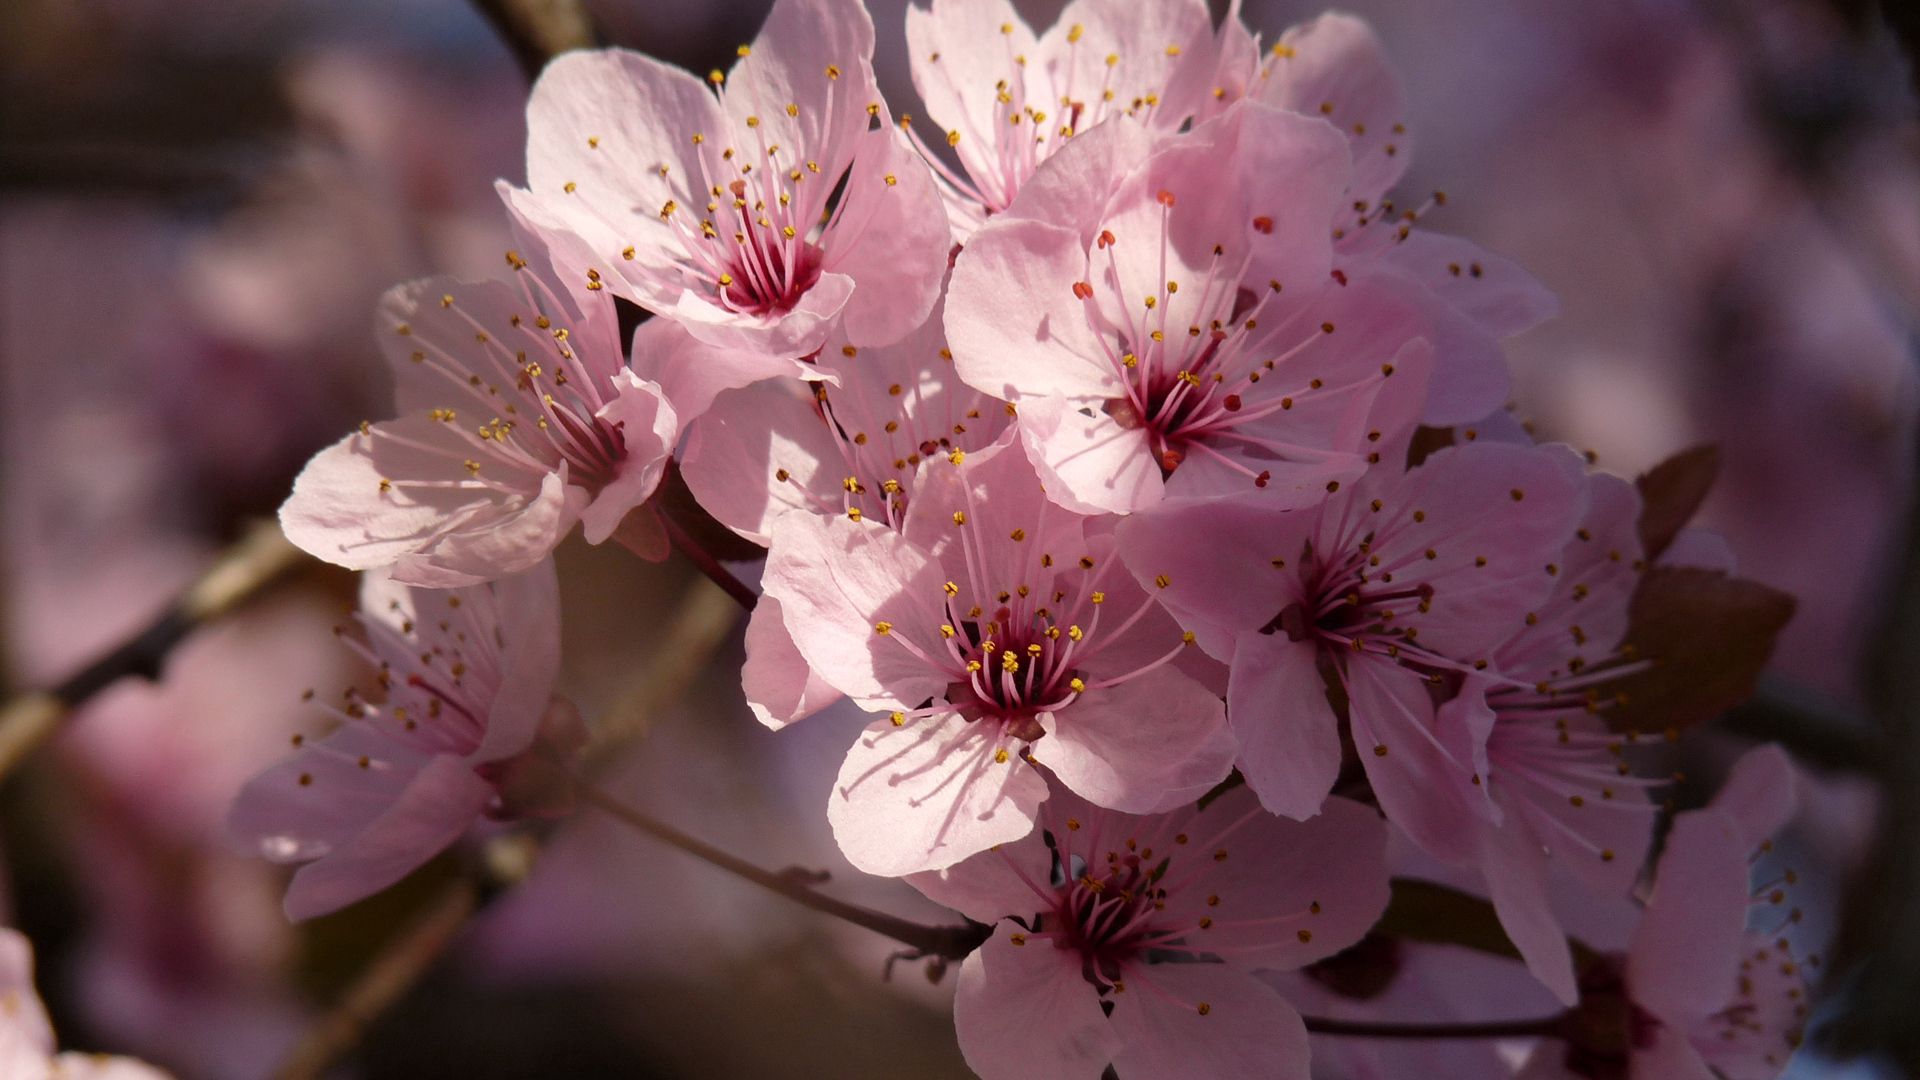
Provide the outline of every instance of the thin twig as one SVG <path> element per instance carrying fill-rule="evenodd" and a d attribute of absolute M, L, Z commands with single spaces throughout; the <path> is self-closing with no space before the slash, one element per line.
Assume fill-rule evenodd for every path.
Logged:
<path fill-rule="evenodd" d="M 691 580 L 657 643 L 648 646 L 646 667 L 625 692 L 598 718 L 586 756 L 591 772 L 613 754 L 644 733 L 653 720 L 681 698 L 717 648 L 726 640 L 742 617 L 735 600 L 703 582 Z"/>
<path fill-rule="evenodd" d="M 457 938 L 457 927 L 446 927 L 435 918 L 455 903 L 455 894 L 463 890 L 475 899 L 466 916 L 470 917 L 495 895 L 470 879 L 448 889 L 419 927 L 394 942 L 372 962 L 356 984 L 301 1041 L 276 1076 L 288 1080 L 321 1076 L 330 1065 L 351 1051 L 370 1024 L 405 996 L 406 990 L 430 973 L 436 960 Z M 636 680 L 638 686 L 614 710 L 625 718 L 600 731 L 586 756 L 596 764 L 643 728 L 649 714 L 679 699 L 738 616 L 736 607 L 697 581 L 684 593 L 669 623 L 668 639 L 652 652 Z M 488 885 L 525 878 L 538 854 L 538 845 L 530 835 L 499 837 L 488 844 L 481 865 Z"/>
<path fill-rule="evenodd" d="M 306 560 L 305 555 L 286 541 L 275 524 L 270 522 L 259 525 L 217 559 L 186 593 L 142 631 L 50 689 L 22 694 L 0 708 L 0 781 L 55 732 L 70 711 L 106 687 L 128 676 L 157 679 L 169 651 L 197 627 L 225 614 L 258 595 Z"/>
<path fill-rule="evenodd" d="M 816 892 L 793 875 L 765 870 L 651 817 L 583 781 L 574 786 L 582 801 L 647 835 L 804 906 L 873 931 L 913 948 L 919 955 L 954 960 L 963 959 L 984 941 L 991 929 L 978 924 L 930 926 L 855 905 Z"/>
<path fill-rule="evenodd" d="M 463 877 L 449 884 L 418 920 L 374 959 L 333 1009 L 306 1033 L 273 1076 L 278 1080 L 319 1080 L 333 1063 L 359 1042 L 368 1028 L 417 985 L 429 973 L 481 904 L 480 885 Z"/>
<path fill-rule="evenodd" d="M 579 0 L 473 0 L 475 7 L 481 11 L 513 53 L 529 80 L 535 79 L 552 58 L 567 50 L 593 47 L 596 38 L 590 18 Z"/>
<path fill-rule="evenodd" d="M 1920 1075 L 1920 1030 L 1911 1021 L 1911 1003 L 1920 997 L 1920 850 L 1913 841 L 1920 828 L 1920 650 L 1920 498 L 1910 494 L 1903 560 L 1882 602 L 1886 605 L 1869 663 L 1868 684 L 1871 703 L 1881 723 L 1884 742 L 1880 818 L 1872 861 L 1850 891 L 1839 934 L 1835 985 L 1847 986 L 1845 1010 L 1819 1035 L 1829 1050 L 1845 1054 L 1871 1054 L 1890 1058 L 1906 1075 Z M 1920 471 L 1920 444 L 1914 447 L 1914 467 Z"/>
<path fill-rule="evenodd" d="M 699 543 L 685 527 L 680 524 L 670 512 L 662 512 L 661 519 L 673 546 L 743 608 L 751 610 L 757 605 L 758 595 L 729 571 Z"/>

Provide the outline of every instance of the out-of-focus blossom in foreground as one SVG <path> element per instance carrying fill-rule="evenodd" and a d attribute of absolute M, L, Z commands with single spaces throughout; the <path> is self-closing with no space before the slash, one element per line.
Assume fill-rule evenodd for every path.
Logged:
<path fill-rule="evenodd" d="M 71 1052 L 56 1054 L 53 1029 L 34 987 L 32 948 L 24 936 L 13 930 L 0 928 L 0 1074 L 11 1080 L 168 1080 L 165 1073 L 132 1059 Z"/>
<path fill-rule="evenodd" d="M 442 588 L 470 585 L 527 570 L 546 557 L 578 520 L 590 543 L 616 537 L 648 558 L 665 556 L 666 538 L 653 511 L 640 506 L 657 486 L 678 435 L 678 418 L 657 384 L 641 379 L 625 366 L 614 302 L 599 289 L 572 296 L 518 255 L 508 253 L 516 272 L 511 283 L 429 279 L 393 289 L 382 305 L 381 341 L 394 374 L 400 418 L 367 424 L 315 457 L 297 479 L 280 517 L 289 538 L 317 557 L 356 569 L 390 568 L 396 582 Z"/>
<path fill-rule="evenodd" d="M 1766 1080 L 1779 1074 L 1797 1047 L 1808 1012 L 1805 979 L 1791 943 L 1780 934 L 1799 918 L 1788 905 L 1787 879 L 1753 887 L 1750 866 L 1797 808 L 1793 768 L 1779 749 L 1767 746 L 1745 755 L 1708 808 L 1677 814 L 1656 869 L 1652 893 L 1623 957 L 1607 957 L 1582 976 L 1584 1036 L 1567 1045 L 1543 1044 L 1521 1075 L 1527 1080 L 1591 1077 L 1599 1067 L 1623 1068 L 1635 1080 Z"/>
<path fill-rule="evenodd" d="M 553 696 L 559 660 L 557 583 L 550 561 L 490 585 L 444 591 L 407 588 L 381 574 L 366 576 L 357 620 L 367 640 L 340 637 L 375 667 L 383 701 L 349 688 L 339 702 L 321 706 L 340 722 L 335 730 L 311 742 L 296 735 L 297 754 L 248 783 L 234 806 L 230 825 L 236 839 L 272 861 L 305 864 L 294 876 L 285 902 L 289 916 L 301 920 L 337 909 L 393 884 L 459 838 L 483 814 L 505 817 L 552 810 L 566 792 L 554 790 L 550 766 L 585 742 L 585 730 L 571 704 Z"/>

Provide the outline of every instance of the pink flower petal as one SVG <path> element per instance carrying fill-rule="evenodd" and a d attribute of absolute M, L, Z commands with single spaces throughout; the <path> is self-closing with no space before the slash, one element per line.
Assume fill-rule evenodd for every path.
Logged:
<path fill-rule="evenodd" d="M 1732 817 L 1749 849 L 1758 849 L 1784 827 L 1798 809 L 1797 772 L 1789 756 L 1778 745 L 1768 744 L 1749 750 L 1737 761 L 1709 805 Z"/>
<path fill-rule="evenodd" d="M 1228 716 L 1239 746 L 1238 765 L 1248 784 L 1269 811 L 1302 821 L 1319 813 L 1340 771 L 1341 751 L 1338 723 L 1328 703 L 1313 644 L 1290 641 L 1284 633 L 1266 634 L 1253 632 L 1240 635 L 1231 662 Z"/>
<path fill-rule="evenodd" d="M 560 606 L 557 576 L 552 560 L 546 560 L 529 571 L 493 583 L 494 620 L 499 644 L 499 677 L 487 715 L 485 736 L 468 760 L 476 764 L 508 758 L 526 749 L 538 734 L 542 717 L 546 715 L 560 669 Z"/>
<path fill-rule="evenodd" d="M 743 688 L 750 709 L 764 725 L 775 730 L 807 717 L 841 699 L 840 693 L 813 672 L 795 645 L 786 627 L 779 599 L 764 595 L 750 615 L 745 635 L 746 658 L 742 673 Z"/>
<path fill-rule="evenodd" d="M 1380 918 L 1390 897 L 1386 859 L 1387 829 L 1376 810 L 1343 798 L 1327 798 L 1319 815 L 1301 822 L 1269 817 L 1249 790 L 1239 787 L 1212 802 L 1191 829 L 1201 856 L 1214 847 L 1229 853 L 1211 865 L 1191 889 L 1171 890 L 1165 908 L 1168 919 L 1200 927 L 1187 936 L 1188 943 L 1242 969 L 1292 970 L 1325 959 L 1360 941 Z M 1224 824 L 1231 829 L 1223 835 L 1214 835 Z"/>
<path fill-rule="evenodd" d="M 1548 859 L 1532 830 L 1512 821 L 1500 827 L 1481 828 L 1480 867 L 1501 925 L 1533 975 L 1565 1005 L 1577 1004 L 1579 994 L 1565 932 L 1554 915 L 1548 893 Z"/>
<path fill-rule="evenodd" d="M 318 453 L 296 479 L 293 492 L 281 509 L 280 520 L 289 540 L 319 558 L 354 570 L 394 565 L 406 580 L 434 587 L 458 587 L 526 568 L 544 556 L 572 524 L 578 510 L 570 507 L 563 474 L 525 475 L 525 494 L 507 495 L 475 485 L 462 465 L 463 454 L 443 424 L 421 417 L 379 422 Z M 421 449 L 445 445 L 445 452 Z"/>
<path fill-rule="evenodd" d="M 1106 414 L 1065 397 L 1041 397 L 1021 402 L 1019 426 L 1025 449 L 1055 500 L 1068 508 L 1083 513 L 1125 513 L 1149 507 L 1160 500 L 1163 486 L 1160 464 L 1154 457 L 1144 428 L 1119 428 Z"/>
<path fill-rule="evenodd" d="M 1308 116 L 1323 117 L 1351 140 L 1354 169 L 1350 198 L 1376 204 L 1402 176 L 1411 158 L 1414 140 L 1404 128 L 1406 117 L 1400 84 L 1381 44 L 1367 23 L 1349 15 L 1331 12 L 1289 30 L 1280 37 L 1278 55 L 1255 91 L 1260 99 Z"/>
<path fill-rule="evenodd" d="M 1439 726 L 1424 676 L 1372 655 L 1355 655 L 1346 668 L 1353 740 L 1382 809 L 1421 847 L 1444 861 L 1459 863 L 1473 860 L 1479 831 L 1499 817 L 1474 769 L 1484 735 Z"/>
<path fill-rule="evenodd" d="M 1160 667 L 1111 688 L 1087 690 L 1062 714 L 1041 714 L 1048 737 L 1034 747 L 1033 757 L 1050 768 L 1063 784 L 1096 805 L 1131 813 L 1150 813 L 1189 803 L 1225 779 L 1233 767 L 1236 745 L 1226 725 L 1224 704 L 1208 688 L 1169 667 Z"/>
<path fill-rule="evenodd" d="M 1088 275 L 1087 248 L 1076 233 L 1038 220 L 1010 220 L 993 224 L 975 234 L 956 261 L 946 307 L 946 331 L 959 377 L 985 393 L 1010 400 L 1049 395 L 1101 399 L 1117 396 L 1121 390 L 1101 342 L 1092 335 L 1073 290 Z"/>
<path fill-rule="evenodd" d="M 626 456 L 619 464 L 619 472 L 588 504 L 580 515 L 584 537 L 590 543 L 598 544 L 610 537 L 629 512 L 650 497 L 657 487 L 678 437 L 678 422 L 672 406 L 665 399 L 659 385 L 641 380 L 630 371 L 622 371 L 613 378 L 617 396 L 597 413 L 596 417 L 622 434 Z"/>
<path fill-rule="evenodd" d="M 299 921 L 330 913 L 389 887 L 449 846 L 469 828 L 493 796 L 495 789 L 460 759 L 443 755 L 427 763 L 388 807 L 365 828 L 294 874 L 284 905 L 289 918 Z"/>
<path fill-rule="evenodd" d="M 948 219 L 928 168 L 890 123 L 881 129 L 861 135 L 860 163 L 850 178 L 845 199 L 846 210 L 826 237 L 824 268 L 830 273 L 846 275 L 859 284 L 844 311 L 844 334 L 856 347 L 892 344 L 922 325 L 940 295 L 951 247 Z"/>
<path fill-rule="evenodd" d="M 1097 1080 L 1120 1047 L 1120 1041 L 1104 1015 L 1094 990 L 1081 976 L 1078 953 L 1054 948 L 1046 940 L 1030 940 L 1019 946 L 1011 942 L 1024 937 L 1017 927 L 1002 923 L 992 938 L 963 962 L 957 980 L 954 1009 L 956 1033 L 968 1066 L 984 1080 L 1029 1080 L 1038 1076 L 1065 1080 Z"/>
<path fill-rule="evenodd" d="M 1736 991 L 1749 891 L 1748 846 L 1736 819 L 1726 812 L 1712 808 L 1677 815 L 1658 864 L 1653 891 L 1629 947 L 1626 970 L 1627 985 L 1635 1002 L 1669 1023 L 1684 1025 L 1720 1011 Z"/>
<path fill-rule="evenodd" d="M 1111 1024 L 1123 1043 L 1114 1056 L 1115 1071 L 1126 1077 L 1237 1080 L 1255 1076 L 1277 1080 L 1309 1080 L 1308 1036 L 1298 1013 L 1273 990 L 1248 974 L 1222 964 L 1155 964 L 1134 974 L 1135 983 L 1117 997 Z"/>
<path fill-rule="evenodd" d="M 945 619 L 932 600 L 941 596 L 942 569 L 899 534 L 877 524 L 791 513 L 777 522 L 764 579 L 765 593 L 781 604 L 792 639 L 821 680 L 875 708 L 911 709 L 946 691 L 946 677 L 877 630 L 883 622 L 905 634 L 928 633 Z M 921 650 L 939 648 L 930 641 Z"/>
<path fill-rule="evenodd" d="M 1039 771 L 1018 757 L 1012 744 L 990 723 L 970 723 L 956 713 L 943 713 L 899 726 L 884 718 L 868 727 L 850 750 L 829 799 L 828 818 L 844 855 L 860 871 L 888 877 L 944 868 L 999 843 L 1016 840 L 1032 831 L 1037 807 L 1047 796 L 1047 786 Z"/>

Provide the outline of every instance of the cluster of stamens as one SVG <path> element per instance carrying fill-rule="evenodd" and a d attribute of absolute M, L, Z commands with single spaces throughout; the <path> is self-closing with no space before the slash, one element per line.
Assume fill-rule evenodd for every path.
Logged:
<path fill-rule="evenodd" d="M 839 490 L 831 495 L 808 486 L 785 467 L 776 467 L 774 481 L 793 487 L 804 501 L 823 514 L 844 514 L 853 520 L 875 520 L 897 529 L 903 524 L 915 474 L 923 462 L 979 448 L 996 436 L 1003 425 L 986 410 L 1002 410 L 1009 419 L 1014 411 L 959 383 L 951 374 L 951 353 L 943 347 L 938 352 L 945 378 L 935 385 L 919 379 L 910 384 L 889 382 L 883 391 L 851 367 L 843 369 L 843 386 L 814 383 L 813 415 L 828 429 L 839 458 Z M 848 362 L 856 362 L 862 351 L 848 344 L 839 351 Z"/>
<path fill-rule="evenodd" d="M 1106 261 L 1100 288 L 1085 280 L 1072 287 L 1122 389 L 1122 396 L 1108 401 L 1103 410 L 1125 429 L 1145 429 L 1163 474 L 1170 475 L 1191 455 L 1204 455 L 1247 477 L 1257 488 L 1268 485 L 1272 470 L 1251 467 L 1222 450 L 1276 462 L 1317 462 L 1333 456 L 1331 449 L 1299 444 L 1273 434 L 1269 421 L 1290 411 L 1313 395 L 1352 393 L 1394 374 L 1389 361 L 1331 387 L 1301 355 L 1337 328 L 1331 321 L 1313 322 L 1302 308 L 1267 326 L 1261 321 L 1283 293 L 1283 283 L 1271 280 L 1255 288 L 1244 283 L 1251 251 L 1229 255 L 1225 244 L 1216 244 L 1185 327 L 1169 318 L 1183 283 L 1165 277 L 1170 219 L 1178 200 L 1172 192 L 1161 190 L 1160 260 L 1163 280 L 1155 291 L 1139 298 L 1105 294 L 1123 279 L 1113 250 L 1123 240 L 1108 228 L 1097 234 L 1094 263 L 1103 253 Z M 1271 233 L 1275 225 L 1262 215 L 1248 223 L 1255 233 Z"/>
<path fill-rule="evenodd" d="M 487 607 L 493 602 L 485 589 L 435 595 L 433 603 L 444 604 L 444 611 L 434 616 L 422 611 L 405 617 L 396 600 L 390 603 L 391 620 L 356 611 L 354 618 L 364 636 L 351 635 L 344 626 L 335 628 L 338 639 L 373 669 L 379 701 L 349 686 L 338 703 L 319 703 L 319 708 L 337 723 L 366 725 L 394 743 L 422 753 L 464 755 L 478 747 L 486 731 L 487 707 L 501 678 L 499 624 Z M 364 771 L 380 766 L 379 759 L 360 755 L 353 764 Z M 294 735 L 291 741 L 296 748 L 310 745 L 306 735 Z M 312 773 L 301 773 L 297 781 L 304 787 L 314 783 Z M 315 691 L 307 690 L 302 700 L 317 702 Z M 420 626 L 418 619 L 432 619 L 431 626 Z M 322 742 L 310 744 L 317 750 L 327 747 Z"/>
<path fill-rule="evenodd" d="M 1053 71 L 1035 72 L 1014 44 L 1012 23 L 999 27 L 1006 52 L 1006 76 L 994 82 L 987 130 L 978 130 L 966 113 L 957 118 L 963 127 L 949 130 L 945 135 L 949 148 L 961 149 L 962 171 L 956 171 L 920 139 L 906 115 L 899 122 L 948 191 L 990 215 L 1005 210 L 1043 161 L 1076 134 L 1121 113 L 1150 124 L 1161 102 L 1159 88 L 1143 88 L 1136 93 L 1124 92 L 1116 84 L 1123 60 L 1118 52 L 1103 56 L 1099 86 L 1076 86 L 1084 27 L 1075 23 L 1066 32 L 1067 51 L 1057 67 L 1066 80 L 1056 86 Z M 1179 56 L 1180 45 L 1168 44 L 1167 55 Z M 929 54 L 928 63 L 939 65 L 941 53 Z M 976 153 L 971 148 L 984 146 L 991 149 Z"/>
<path fill-rule="evenodd" d="M 420 441 L 390 432 L 386 437 L 429 455 L 457 461 L 467 474 L 462 479 L 382 479 L 380 489 L 456 489 L 525 495 L 527 474 L 543 476 L 566 462 L 569 482 L 596 492 L 614 478 L 627 453 L 623 432 L 595 415 L 616 395 L 611 376 L 625 364 L 610 328 L 601 328 L 593 342 L 575 342 L 573 329 L 559 323 L 548 313 L 565 310 L 537 274 L 515 274 L 527 311 L 484 323 L 451 292 L 439 298 L 438 305 L 470 332 L 472 345 L 448 339 L 438 320 L 432 331 L 401 321 L 392 330 L 408 344 L 410 362 L 438 377 L 449 389 L 448 405 L 428 410 L 428 418 L 443 425 L 454 438 L 443 442 Z M 507 262 L 518 271 L 527 265 L 515 252 L 507 252 Z"/>

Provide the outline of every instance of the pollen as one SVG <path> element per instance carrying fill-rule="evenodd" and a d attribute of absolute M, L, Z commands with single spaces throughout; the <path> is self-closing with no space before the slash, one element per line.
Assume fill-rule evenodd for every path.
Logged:
<path fill-rule="evenodd" d="M 885 621 L 879 621 L 874 624 L 874 628 L 877 634 L 884 636 L 890 634 L 893 628 L 892 623 Z"/>

